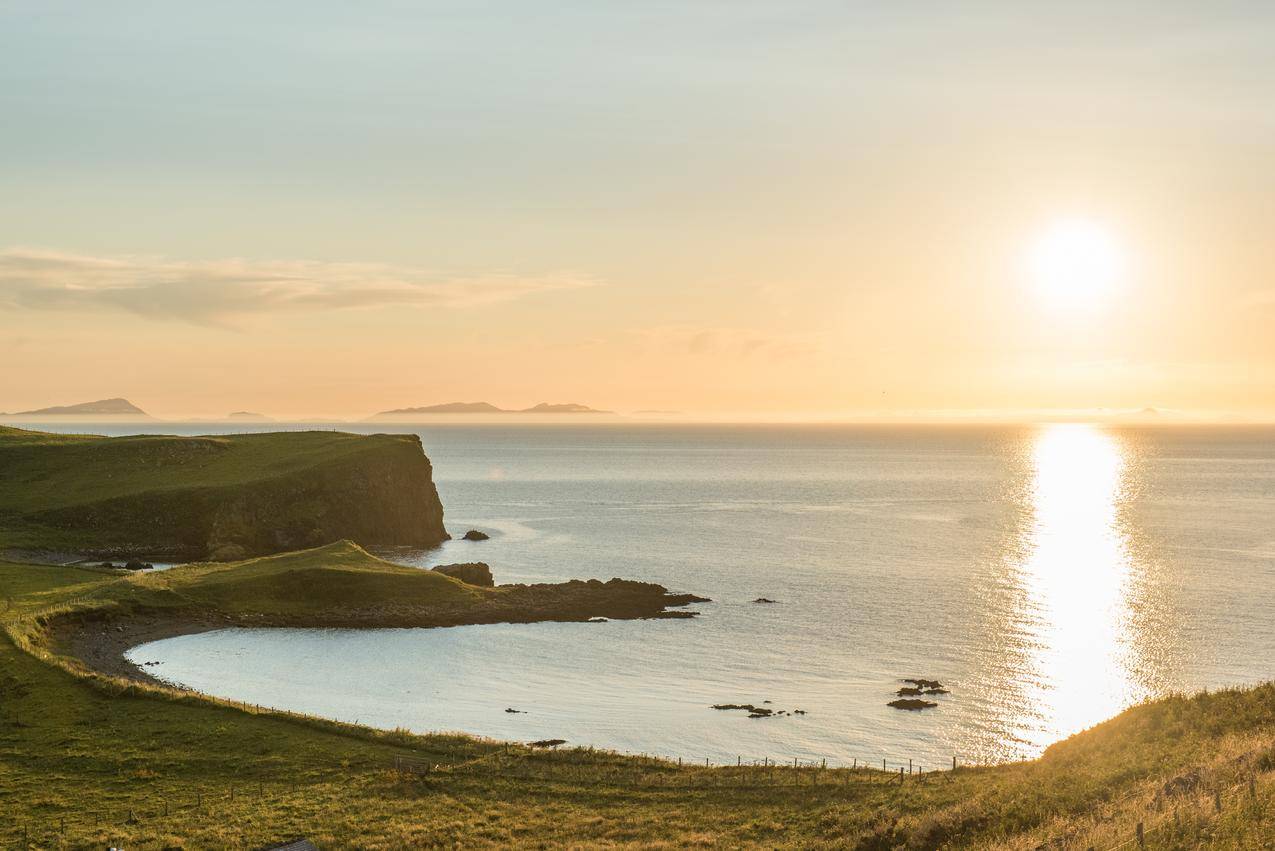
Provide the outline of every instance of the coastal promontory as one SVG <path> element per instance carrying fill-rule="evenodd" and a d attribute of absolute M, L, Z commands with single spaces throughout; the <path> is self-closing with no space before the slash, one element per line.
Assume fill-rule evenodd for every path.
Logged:
<path fill-rule="evenodd" d="M 225 561 L 319 546 L 347 538 L 362 545 L 433 546 L 448 538 L 429 460 L 416 435 L 363 435 L 317 431 L 187 437 L 160 435 L 113 437 L 56 434 L 0 427 L 0 547 L 63 551 L 102 557 Z"/>

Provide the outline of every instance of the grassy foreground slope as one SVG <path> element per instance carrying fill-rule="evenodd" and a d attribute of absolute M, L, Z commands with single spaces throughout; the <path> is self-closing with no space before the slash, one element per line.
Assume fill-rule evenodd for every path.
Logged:
<path fill-rule="evenodd" d="M 898 779 L 878 771 L 737 767 L 679 767 L 673 763 L 581 750 L 554 753 L 454 736 L 379 732 L 228 704 L 103 677 L 77 676 L 47 649 L 42 624 L 51 612 L 106 606 L 215 606 L 246 613 L 235 579 L 265 584 L 316 562 L 313 553 L 223 567 L 208 565 L 145 577 L 120 577 L 80 569 L 0 564 L 0 597 L 9 641 L 0 642 L 0 847 L 253 847 L 304 834 L 325 848 L 392 848 L 441 845 L 545 847 L 614 845 L 904 848 L 1003 847 L 1104 848 L 1132 842 L 1138 821 L 1145 825 L 1147 847 L 1267 848 L 1275 829 L 1275 692 L 1272 686 L 1163 700 L 1137 708 L 1053 747 L 1039 761 Z M 335 574 L 383 571 L 350 546 L 316 551 Z M 491 593 L 435 576 L 423 596 Z M 399 773 L 394 760 L 404 756 L 434 768 L 424 775 Z"/>
<path fill-rule="evenodd" d="M 315 546 L 348 537 L 363 544 L 433 545 L 445 539 L 442 507 L 433 483 L 431 466 L 416 435 L 357 435 L 335 432 L 290 432 L 196 437 L 59 435 L 0 426 L 0 548 L 63 549 L 106 556 L 232 559 Z"/>

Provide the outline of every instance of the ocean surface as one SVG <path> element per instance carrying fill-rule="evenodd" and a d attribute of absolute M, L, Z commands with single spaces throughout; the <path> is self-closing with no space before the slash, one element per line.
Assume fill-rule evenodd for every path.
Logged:
<path fill-rule="evenodd" d="M 344 427 L 356 431 L 417 431 L 431 459 L 452 535 L 477 527 L 493 535 L 487 542 L 453 541 L 436 550 L 381 553 L 419 566 L 485 560 L 500 583 L 619 577 L 646 580 L 712 598 L 695 619 L 565 624 L 491 625 L 429 630 L 227 630 L 154 642 L 130 652 L 163 679 L 216 695 L 389 728 L 460 731 L 515 740 L 546 739 L 718 763 L 770 758 L 942 766 L 1032 758 L 1050 744 L 1156 695 L 1265 681 L 1275 672 L 1275 432 L 1270 428 L 933 427 L 572 425 L 448 425 Z M 906 677 L 939 679 L 951 693 L 928 698 L 939 706 L 916 713 L 887 707 Z M 748 703 L 804 713 L 760 719 L 709 707 L 716 703 Z M 231 428 L 165 425 L 155 431 L 203 433 Z"/>

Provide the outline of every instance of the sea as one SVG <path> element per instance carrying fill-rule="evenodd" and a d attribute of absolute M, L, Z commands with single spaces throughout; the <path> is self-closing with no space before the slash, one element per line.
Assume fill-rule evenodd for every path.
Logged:
<path fill-rule="evenodd" d="M 1023 760 L 1140 702 L 1172 694 L 1255 684 L 1272 678 L 1275 658 L 1275 429 L 1267 427 L 1108 427 L 1086 424 L 917 426 L 424 423 L 342 425 L 343 430 L 416 432 L 432 462 L 452 541 L 432 550 L 388 549 L 377 554 L 422 568 L 453 562 L 486 561 L 499 584 L 624 577 L 708 597 L 692 619 L 485 625 L 435 629 L 229 629 L 144 644 L 129 655 L 164 680 L 213 695 L 389 729 L 457 731 L 504 740 L 564 739 L 569 744 L 718 764 L 768 761 L 935 768 Z M 910 679 L 935 680 L 944 692 L 915 696 L 935 705 L 915 711 L 891 706 Z M 166 424 L 142 430 L 184 434 L 305 427 Z M 716 704 L 748 704 L 771 710 L 766 718 Z M 491 534 L 486 542 L 459 540 L 471 527 Z M 102 426 L 104 433 L 138 432 L 137 426 Z"/>

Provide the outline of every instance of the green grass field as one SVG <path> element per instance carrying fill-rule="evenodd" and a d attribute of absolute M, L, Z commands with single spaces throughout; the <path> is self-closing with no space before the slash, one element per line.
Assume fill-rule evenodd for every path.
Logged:
<path fill-rule="evenodd" d="M 1053 747 L 1039 761 L 903 777 L 872 770 L 690 766 L 586 750 L 542 751 L 461 737 L 381 732 L 243 707 L 99 676 L 62 662 L 45 642 L 41 613 L 105 605 L 221 606 L 241 612 L 294 590 L 278 576 L 326 568 L 330 578 L 407 571 L 343 545 L 306 554 L 224 565 L 202 565 L 149 576 L 117 576 L 79 569 L 0 563 L 0 592 L 8 640 L 0 644 L 0 841 L 2 847 L 252 848 L 304 834 L 325 848 L 392 848 L 445 845 L 546 847 L 651 846 L 922 848 L 955 847 L 1047 847 L 1108 848 L 1133 842 L 1137 823 L 1143 823 L 1147 848 L 1267 848 L 1275 829 L 1275 686 L 1172 698 L 1139 707 Z M 445 577 L 433 576 L 421 595 L 478 593 Z M 396 772 L 396 757 L 432 767 L 424 774 Z"/>
<path fill-rule="evenodd" d="M 229 563 L 196 563 L 165 571 L 131 573 L 84 591 L 90 597 L 80 603 L 84 606 L 119 606 L 165 610 L 192 609 L 236 616 L 318 616 L 358 608 L 458 605 L 503 593 L 497 589 L 478 588 L 439 573 L 396 564 L 377 558 L 348 540 L 314 549 Z"/>

